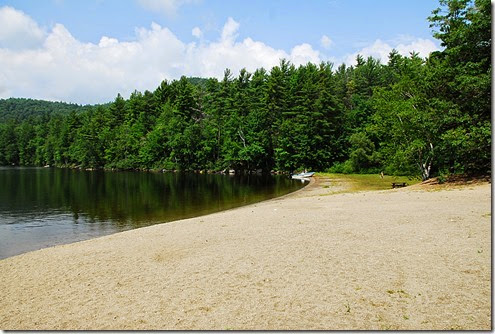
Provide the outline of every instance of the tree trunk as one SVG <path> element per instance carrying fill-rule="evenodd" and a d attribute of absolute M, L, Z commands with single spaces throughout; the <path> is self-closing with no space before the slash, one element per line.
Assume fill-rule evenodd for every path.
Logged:
<path fill-rule="evenodd" d="M 429 143 L 430 148 L 430 152 L 429 156 L 426 157 L 424 163 L 421 158 L 421 153 L 420 155 L 420 159 L 419 164 L 423 181 L 425 181 L 429 179 L 434 155 L 433 144 Z"/>

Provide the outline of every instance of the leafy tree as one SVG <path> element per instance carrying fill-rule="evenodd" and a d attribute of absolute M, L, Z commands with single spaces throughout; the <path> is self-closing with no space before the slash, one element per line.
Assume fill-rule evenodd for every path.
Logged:
<path fill-rule="evenodd" d="M 452 171 L 474 173 L 485 173 L 490 170 L 491 160 L 491 24 L 491 3 L 487 0 L 477 0 L 473 1 L 461 0 L 440 0 L 441 7 L 434 10 L 429 18 L 432 27 L 439 29 L 434 32 L 434 36 L 442 41 L 442 45 L 445 49 L 432 55 L 431 64 L 435 69 L 432 73 L 431 79 L 437 87 L 442 86 L 435 98 L 454 102 L 458 107 L 461 116 L 458 122 L 450 122 L 443 137 L 447 147 L 445 153 L 453 156 L 448 167 Z"/>
<path fill-rule="evenodd" d="M 389 172 L 404 172 L 414 175 L 420 174 L 423 180 L 429 179 L 435 157 L 435 150 L 438 143 L 438 132 L 439 118 L 431 105 L 427 95 L 428 89 L 424 79 L 424 61 L 416 53 L 407 58 L 400 59 L 400 80 L 389 88 L 382 88 L 377 90 L 372 102 L 377 112 L 372 117 L 373 121 L 371 128 L 379 139 L 381 144 L 380 150 Z"/>
<path fill-rule="evenodd" d="M 36 150 L 35 143 L 33 139 L 33 134 L 35 131 L 34 125 L 29 122 L 22 122 L 16 129 L 17 136 L 16 140 L 17 140 L 19 156 L 19 165 L 28 166 L 35 165 L 34 158 Z M 0 139 L 0 143 L 5 143 L 4 139 Z M 6 164 L 2 162 L 1 164 Z"/>
<path fill-rule="evenodd" d="M 17 139 L 17 135 L 15 130 L 16 126 L 16 122 L 11 121 L 10 122 L 2 124 L 0 128 L 0 163 L 3 165 L 17 165 L 19 162 L 19 155 L 18 150 L 16 146 Z"/>

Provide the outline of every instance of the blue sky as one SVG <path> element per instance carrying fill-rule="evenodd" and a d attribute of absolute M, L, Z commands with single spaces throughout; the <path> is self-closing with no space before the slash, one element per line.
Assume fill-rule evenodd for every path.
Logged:
<path fill-rule="evenodd" d="M 433 39 L 427 18 L 439 3 L 431 0 L 321 0 L 293 1 L 190 0 L 92 0 L 80 1 L 58 0 L 0 0 L 0 19 L 7 28 L 0 32 L 0 62 L 8 65 L 0 70 L 0 97 L 21 96 L 84 103 L 105 102 L 111 100 L 120 92 L 125 96 L 134 90 L 154 89 L 162 79 L 177 79 L 181 75 L 221 77 L 225 66 L 236 72 L 244 67 L 251 71 L 258 67 L 269 68 L 277 64 L 279 58 L 287 58 L 297 65 L 309 62 L 330 61 L 338 65 L 342 63 L 352 64 L 357 53 L 374 56 L 385 62 L 387 53 L 394 47 L 404 54 L 414 50 L 426 57 L 429 52 L 439 48 L 439 42 Z"/>

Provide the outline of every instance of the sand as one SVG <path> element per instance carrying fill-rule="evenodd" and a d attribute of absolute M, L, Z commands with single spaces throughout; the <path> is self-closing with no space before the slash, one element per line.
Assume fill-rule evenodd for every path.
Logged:
<path fill-rule="evenodd" d="M 5 330 L 52 329 L 112 329 L 116 330 L 135 329 L 335 329 L 466 329 L 491 330 L 491 185 L 487 184 L 441 189 L 416 186 L 384 191 L 330 194 L 335 192 L 332 180 L 318 179 L 314 184 L 288 196 L 211 215 L 148 227 L 81 242 L 35 251 L 0 261 L 0 328 Z"/>

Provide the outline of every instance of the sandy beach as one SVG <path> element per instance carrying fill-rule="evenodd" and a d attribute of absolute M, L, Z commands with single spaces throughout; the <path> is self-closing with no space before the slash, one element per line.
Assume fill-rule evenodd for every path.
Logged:
<path fill-rule="evenodd" d="M 418 185 L 400 189 L 369 192 L 341 193 L 332 180 L 319 177 L 313 184 L 293 194 L 248 206 L 205 216 L 133 230 L 82 242 L 39 250 L 0 261 L 0 328 L 6 330 L 62 329 L 67 330 L 112 329 L 116 330 L 141 329 L 322 329 L 326 330 L 359 329 L 431 329 L 491 330 L 491 185 L 487 183 L 447 188 Z"/>

